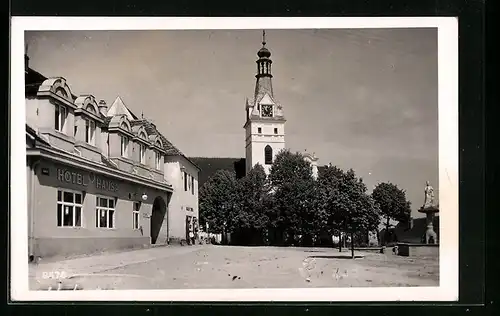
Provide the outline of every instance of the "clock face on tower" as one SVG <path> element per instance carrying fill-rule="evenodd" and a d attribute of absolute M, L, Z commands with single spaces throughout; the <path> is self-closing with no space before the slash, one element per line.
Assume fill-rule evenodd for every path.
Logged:
<path fill-rule="evenodd" d="M 271 117 L 273 116 L 273 112 L 272 105 L 262 105 L 261 110 L 262 110 L 261 113 L 262 117 Z"/>

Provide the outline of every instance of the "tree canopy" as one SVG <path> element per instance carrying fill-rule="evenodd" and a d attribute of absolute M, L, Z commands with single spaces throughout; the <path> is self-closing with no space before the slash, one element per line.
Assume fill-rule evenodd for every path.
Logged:
<path fill-rule="evenodd" d="M 238 180 L 238 185 L 236 189 L 236 206 L 237 212 L 233 220 L 233 225 L 238 228 L 251 229 L 259 230 L 268 226 L 269 221 L 266 210 L 270 203 L 269 198 L 269 187 L 266 174 L 263 167 L 259 164 L 257 164 L 250 170 L 246 176 Z"/>
<path fill-rule="evenodd" d="M 348 232 L 352 234 L 359 232 L 366 232 L 376 228 L 379 221 L 379 209 L 371 197 L 366 193 L 367 189 L 362 180 L 356 177 L 355 172 L 351 169 L 346 172 L 335 166 L 328 166 L 321 171 L 318 177 L 318 211 L 322 228 L 331 234 L 343 232 Z"/>
<path fill-rule="evenodd" d="M 404 190 L 400 189 L 397 185 L 391 183 L 385 182 L 387 183 L 379 183 L 374 189 L 371 195 L 372 197 L 378 205 L 381 211 L 381 214 L 386 220 L 387 229 L 388 228 L 390 220 L 401 221 L 406 221 L 409 219 L 411 212 L 411 202 L 406 199 L 406 195 Z"/>
<path fill-rule="evenodd" d="M 293 153 L 289 150 L 281 150 L 276 156 L 270 170 L 269 178 L 270 182 L 273 187 L 279 187 L 287 183 L 298 181 L 308 181 L 312 180 L 312 167 L 310 163 L 304 159 L 303 155 L 299 153 Z"/>
<path fill-rule="evenodd" d="M 299 236 L 317 237 L 321 235 L 336 235 L 341 232 L 353 234 L 366 233 L 377 228 L 381 215 L 388 219 L 405 220 L 410 216 L 410 202 L 406 201 L 405 191 L 390 183 L 379 183 L 370 196 L 367 192 L 367 187 L 352 169 L 345 171 L 335 166 L 326 166 L 320 169 L 318 178 L 314 179 L 311 165 L 301 153 L 293 153 L 288 150 L 283 150 L 277 154 L 267 176 L 262 166 L 257 164 L 243 178 L 237 179 L 235 173 L 224 170 L 217 171 L 200 189 L 200 223 L 208 223 L 210 233 L 233 233 L 239 237 L 240 242 L 256 242 L 256 238 L 246 238 L 251 235 L 259 237 L 271 232 L 275 241 L 285 235 L 292 238 Z"/>
<path fill-rule="evenodd" d="M 219 170 L 203 185 L 199 192 L 199 204 L 200 222 L 209 224 L 209 231 L 213 233 L 222 233 L 226 229 L 231 229 L 233 226 L 233 221 L 237 208 L 236 202 L 237 200 L 237 189 L 238 183 L 235 174 L 226 170 Z"/>
<path fill-rule="evenodd" d="M 292 153 L 288 150 L 284 150 L 277 154 L 270 170 L 269 178 L 273 191 L 272 199 L 273 203 L 273 207 L 269 210 L 270 224 L 274 227 L 287 232 L 289 236 L 306 235 L 313 234 L 317 226 L 316 220 L 317 220 L 315 209 L 316 192 L 315 183 L 312 173 L 312 167 L 310 163 L 304 159 L 303 155 L 299 153 Z"/>

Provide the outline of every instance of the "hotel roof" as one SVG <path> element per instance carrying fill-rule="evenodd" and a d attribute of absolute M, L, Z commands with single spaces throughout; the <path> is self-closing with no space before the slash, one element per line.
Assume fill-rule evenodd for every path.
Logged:
<path fill-rule="evenodd" d="M 120 97 L 117 98 L 112 106 L 117 103 L 122 106 L 127 113 L 127 117 L 131 119 L 131 125 L 137 125 L 141 124 L 145 126 L 146 132 L 150 135 L 158 135 L 162 142 L 163 148 L 168 156 L 182 156 L 191 163 L 198 169 L 202 169 L 186 156 L 164 136 L 150 120 L 139 118 L 124 104 Z M 25 97 L 36 97 L 39 87 L 49 78 L 31 68 L 28 67 L 25 74 Z M 112 116 L 105 116 L 101 114 L 102 119 L 103 118 L 105 127 L 109 126 Z M 74 100 L 78 97 L 72 94 L 72 99 Z"/>

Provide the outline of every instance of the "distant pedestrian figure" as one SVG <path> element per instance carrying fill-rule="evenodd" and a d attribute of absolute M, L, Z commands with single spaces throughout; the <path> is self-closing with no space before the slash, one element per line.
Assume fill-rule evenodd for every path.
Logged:
<path fill-rule="evenodd" d="M 193 244 L 196 244 L 197 241 L 199 241 L 199 229 L 198 222 L 197 218 L 193 218 L 193 230 L 194 234 L 193 239 Z"/>
<path fill-rule="evenodd" d="M 193 231 L 192 230 L 189 232 L 190 244 L 193 245 L 195 244 L 195 240 Z"/>

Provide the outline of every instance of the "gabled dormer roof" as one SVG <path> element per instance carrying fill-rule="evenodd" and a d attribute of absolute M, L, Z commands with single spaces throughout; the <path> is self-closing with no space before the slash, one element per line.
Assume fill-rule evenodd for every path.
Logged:
<path fill-rule="evenodd" d="M 110 117 L 108 116 L 126 115 L 128 120 L 131 121 L 137 118 L 134 116 L 126 106 L 121 98 L 118 96 L 113 103 L 109 108 L 107 112 L 107 116 Z"/>
<path fill-rule="evenodd" d="M 122 99 L 118 96 L 113 103 L 109 108 L 107 112 L 106 118 L 104 120 L 105 125 L 108 126 L 112 121 L 114 117 L 126 116 L 127 119 L 131 127 L 131 131 L 139 131 L 139 126 L 145 130 L 147 134 L 148 140 L 152 140 L 150 136 L 155 135 L 161 140 L 162 148 L 167 155 L 172 156 L 182 156 L 191 163 L 197 168 L 200 169 L 198 166 L 187 157 L 176 147 L 159 131 L 154 123 L 150 120 L 143 118 L 144 117 L 139 118 L 126 106 Z"/>

